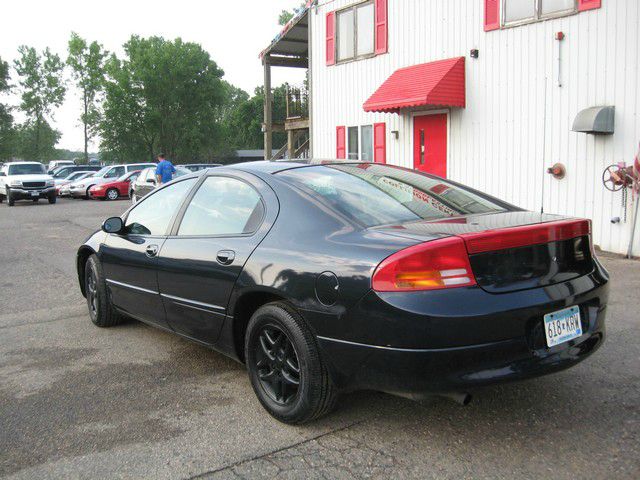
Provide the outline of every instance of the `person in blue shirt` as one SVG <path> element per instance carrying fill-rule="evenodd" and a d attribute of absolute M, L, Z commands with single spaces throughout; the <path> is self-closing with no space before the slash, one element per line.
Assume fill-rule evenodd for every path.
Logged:
<path fill-rule="evenodd" d="M 164 154 L 160 153 L 157 157 L 158 163 L 156 169 L 156 177 L 158 186 L 167 183 L 171 181 L 176 170 L 174 166 L 170 161 L 166 159 Z"/>

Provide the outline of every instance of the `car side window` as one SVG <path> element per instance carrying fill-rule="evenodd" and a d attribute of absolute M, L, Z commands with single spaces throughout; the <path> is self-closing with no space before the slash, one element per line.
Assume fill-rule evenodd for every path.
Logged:
<path fill-rule="evenodd" d="M 125 233 L 135 235 L 165 235 L 169 226 L 171 220 L 188 192 L 198 179 L 192 178 L 168 186 L 145 198 L 130 211 L 125 223 Z"/>
<path fill-rule="evenodd" d="M 105 174 L 104 178 L 117 178 L 121 176 L 125 173 L 125 167 L 123 166 L 118 166 L 120 167 L 115 167 L 110 170 Z"/>
<path fill-rule="evenodd" d="M 190 202 L 185 212 L 177 234 L 181 236 L 194 235 L 237 235 L 253 233 L 261 224 L 264 213 L 264 207 L 260 196 L 256 190 L 247 183 L 234 178 L 219 176 L 211 176 L 204 181 Z"/>

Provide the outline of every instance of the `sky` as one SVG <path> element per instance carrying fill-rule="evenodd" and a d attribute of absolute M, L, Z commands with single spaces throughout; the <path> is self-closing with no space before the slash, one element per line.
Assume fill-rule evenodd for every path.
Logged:
<path fill-rule="evenodd" d="M 0 57 L 11 64 L 17 55 L 18 46 L 25 44 L 41 50 L 48 46 L 65 60 L 68 41 L 72 30 L 89 41 L 97 40 L 108 50 L 122 56 L 122 46 L 133 33 L 143 37 L 158 35 L 168 39 L 180 37 L 184 40 L 199 43 L 225 72 L 224 79 L 250 93 L 263 82 L 263 71 L 258 55 L 279 31 L 278 16 L 283 9 L 289 10 L 301 4 L 300 0 L 111 0 L 103 2 L 92 0 L 21 0 L 2 3 L 2 26 L 0 30 Z M 80 104 L 78 93 L 69 81 L 65 103 L 55 112 L 53 126 L 63 134 L 57 147 L 83 151 L 83 135 L 79 120 Z M 283 82 L 302 83 L 304 74 L 301 69 L 273 68 L 272 83 L 275 87 Z M 2 100 L 16 106 L 20 97 L 15 93 Z M 15 71 L 12 71 L 12 84 L 16 84 Z M 14 113 L 15 120 L 22 121 L 20 114 Z M 91 150 L 98 150 L 95 142 Z"/>

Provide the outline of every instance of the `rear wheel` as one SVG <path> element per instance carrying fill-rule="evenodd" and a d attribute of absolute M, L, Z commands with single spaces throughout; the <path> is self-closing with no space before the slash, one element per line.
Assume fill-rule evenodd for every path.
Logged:
<path fill-rule="evenodd" d="M 121 322 L 121 317 L 112 305 L 99 259 L 94 253 L 88 259 L 85 265 L 85 291 L 87 303 L 91 320 L 95 325 L 104 328 L 114 326 Z"/>
<path fill-rule="evenodd" d="M 288 304 L 283 302 L 275 302 L 262 307 L 255 312 L 248 325 L 245 341 L 245 352 L 247 368 L 254 391 L 264 408 L 274 417 L 283 422 L 293 424 L 302 424 L 318 418 L 330 412 L 335 404 L 336 393 L 321 355 L 315 338 L 309 330 L 301 316 Z"/>
<path fill-rule="evenodd" d="M 119 193 L 117 189 L 113 188 L 109 189 L 106 192 L 105 198 L 109 200 L 117 200 L 119 197 Z"/>

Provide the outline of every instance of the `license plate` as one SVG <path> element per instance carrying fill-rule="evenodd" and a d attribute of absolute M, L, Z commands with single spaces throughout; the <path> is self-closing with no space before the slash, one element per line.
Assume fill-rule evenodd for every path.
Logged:
<path fill-rule="evenodd" d="M 581 324 L 580 312 L 579 307 L 574 306 L 569 308 L 544 315 L 544 322 L 547 345 L 551 347 L 564 343 L 580 336 L 583 334 Z"/>
<path fill-rule="evenodd" d="M 32 197 L 39 197 L 39 192 L 35 191 L 32 191 L 31 194 Z"/>

